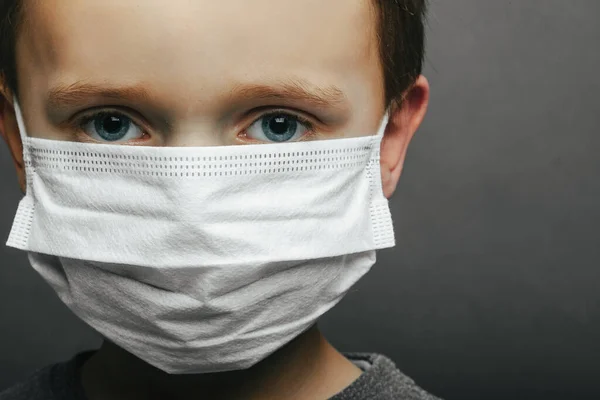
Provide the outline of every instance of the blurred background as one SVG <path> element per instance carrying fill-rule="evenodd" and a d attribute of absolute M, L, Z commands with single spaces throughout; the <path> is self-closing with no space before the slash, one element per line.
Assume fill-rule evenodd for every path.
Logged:
<path fill-rule="evenodd" d="M 376 266 L 339 305 L 322 319 L 321 328 L 340 350 L 378 352 L 390 356 L 399 368 L 427 390 L 447 400 L 486 399 L 600 399 L 600 191 L 600 2 L 596 0 L 531 0 L 525 1 L 433 0 L 428 20 L 428 52 L 425 72 L 433 89 L 428 117 L 411 146 L 399 188 L 392 201 L 398 247 L 380 252 Z M 39 368 L 100 344 L 98 336 L 65 307 L 19 251 L 0 246 L 0 391 Z M 20 196 L 12 162 L 6 147 L 0 145 L 0 239 L 6 241 Z"/>

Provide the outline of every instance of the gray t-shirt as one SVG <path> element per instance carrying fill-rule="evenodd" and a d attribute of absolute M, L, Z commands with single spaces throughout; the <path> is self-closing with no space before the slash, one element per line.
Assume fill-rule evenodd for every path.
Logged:
<path fill-rule="evenodd" d="M 376 354 L 358 353 L 348 353 L 344 355 L 364 371 L 362 375 L 346 389 L 328 400 L 441 400 L 416 386 L 415 382 L 399 371 L 391 360 L 384 356 Z M 95 351 L 88 351 L 77 355 L 70 360 L 52 365 L 39 370 L 26 380 L 0 393 L 0 400 L 87 400 L 79 375 L 80 367 Z"/>

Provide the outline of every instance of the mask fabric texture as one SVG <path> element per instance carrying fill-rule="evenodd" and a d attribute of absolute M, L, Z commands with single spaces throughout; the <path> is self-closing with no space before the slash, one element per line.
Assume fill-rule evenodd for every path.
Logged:
<path fill-rule="evenodd" d="M 80 143 L 28 137 L 19 106 L 14 101 L 22 137 L 27 180 L 26 194 L 20 203 L 7 245 L 27 251 L 32 265 L 74 313 L 109 340 L 167 373 L 206 373 L 248 368 L 294 339 L 342 299 L 346 292 L 375 264 L 375 250 L 395 246 L 390 210 L 381 188 L 379 149 L 388 114 L 376 135 L 339 139 L 285 143 L 208 147 L 154 147 Z"/>

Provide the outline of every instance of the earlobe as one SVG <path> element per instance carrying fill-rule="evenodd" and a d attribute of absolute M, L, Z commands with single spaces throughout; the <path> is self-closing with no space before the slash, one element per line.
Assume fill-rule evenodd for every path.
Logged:
<path fill-rule="evenodd" d="M 429 84 L 426 78 L 421 75 L 415 82 L 405 93 L 401 104 L 393 106 L 390 111 L 390 118 L 383 137 L 381 147 L 381 170 L 383 191 L 385 196 L 389 198 L 393 195 L 400 177 L 409 143 L 422 122 L 427 110 L 429 98 Z"/>

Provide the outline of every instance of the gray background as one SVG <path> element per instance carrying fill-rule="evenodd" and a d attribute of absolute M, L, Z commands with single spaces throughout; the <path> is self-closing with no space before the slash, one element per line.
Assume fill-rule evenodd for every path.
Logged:
<path fill-rule="evenodd" d="M 336 309 L 323 318 L 322 328 L 341 350 L 376 351 L 392 356 L 400 368 L 428 390 L 447 399 L 600 399 L 600 290 L 600 251 L 598 229 L 600 225 L 600 158 L 596 155 L 600 148 L 600 2 L 596 0 L 436 0 L 431 6 L 427 69 L 433 90 L 429 115 L 410 149 L 405 172 L 392 203 L 398 241 L 397 248 L 380 252 L 378 264 Z M 98 345 L 98 337 L 64 307 L 44 281 L 30 268 L 23 254 L 4 247 L 0 251 L 0 389 L 7 386 L 36 368 Z M 6 239 L 20 195 L 9 155 L 3 146 L 0 152 L 0 236 Z"/>

